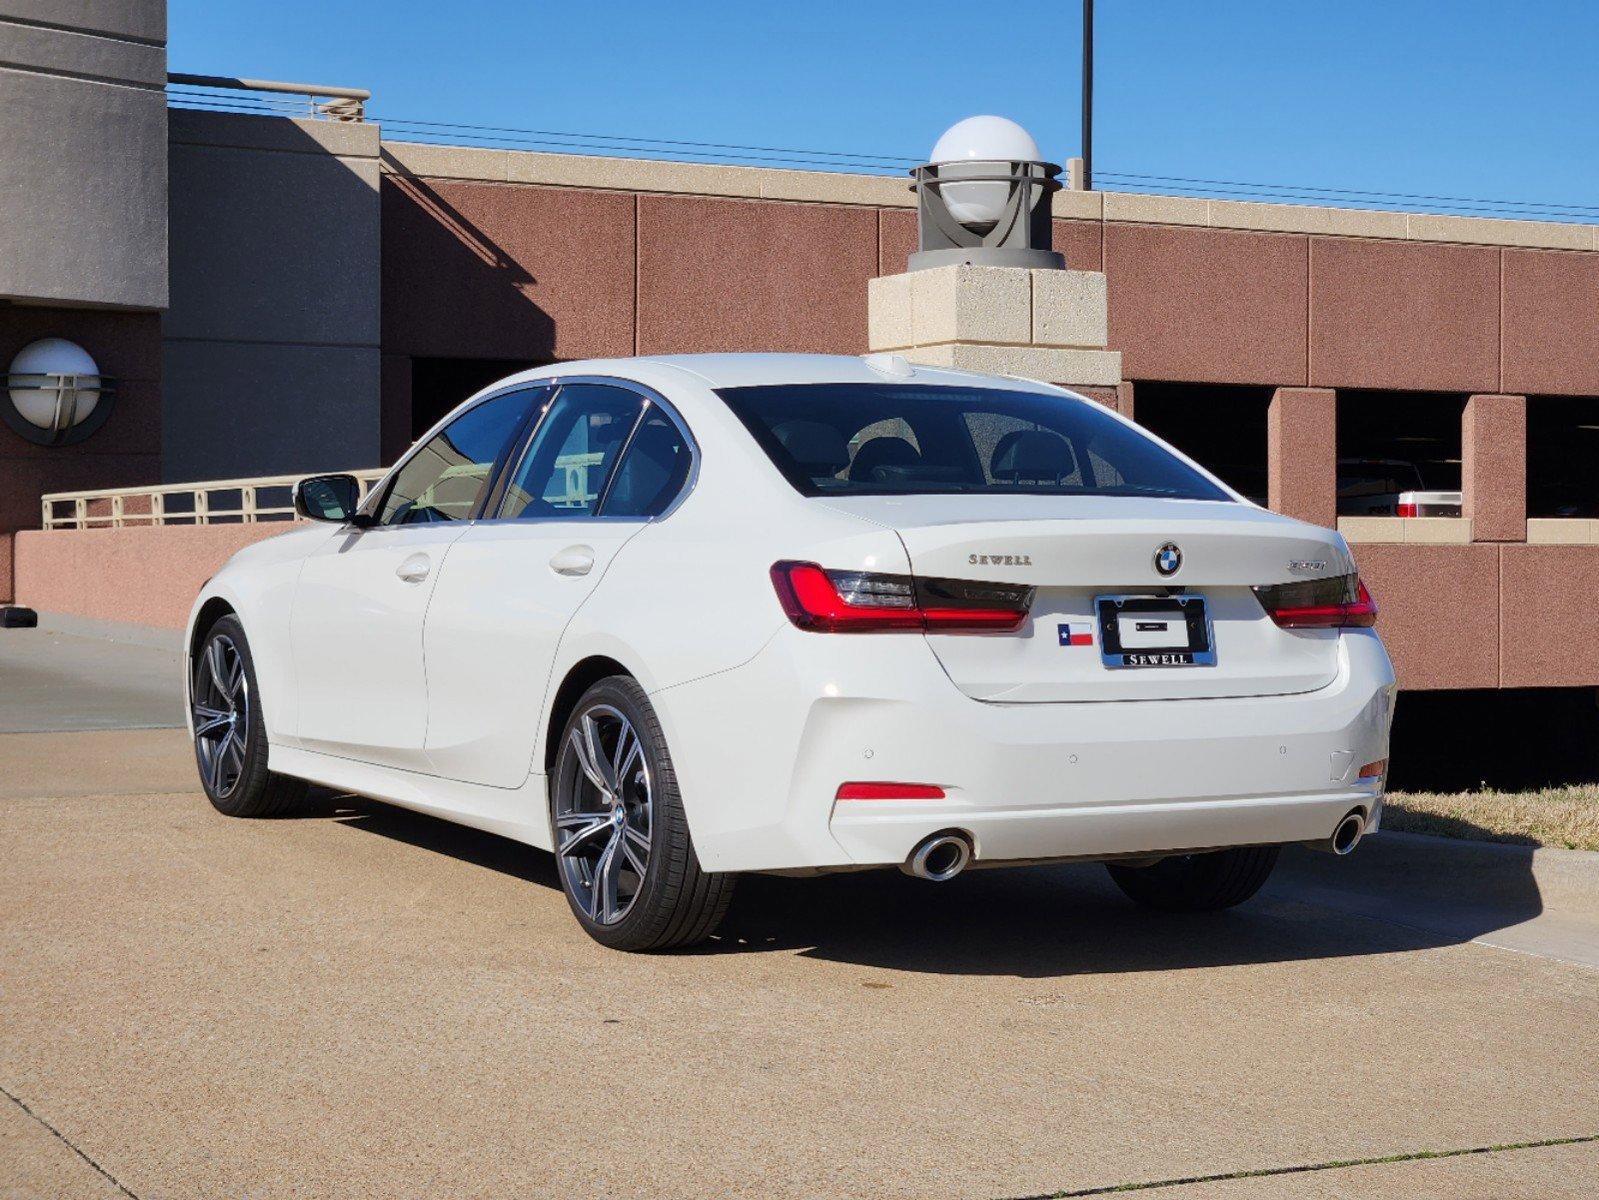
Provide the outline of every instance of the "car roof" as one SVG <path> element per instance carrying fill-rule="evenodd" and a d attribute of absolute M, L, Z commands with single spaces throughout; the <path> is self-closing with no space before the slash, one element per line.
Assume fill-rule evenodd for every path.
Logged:
<path fill-rule="evenodd" d="M 896 374 L 884 369 L 892 355 L 851 356 L 818 354 L 749 352 L 666 355 L 568 361 L 523 372 L 504 382 L 582 375 L 612 376 L 647 383 L 659 377 L 660 370 L 689 374 L 711 388 L 814 383 L 914 383 L 939 386 L 987 386 L 1022 389 L 1057 388 L 1036 381 L 906 363 L 910 374 Z"/>

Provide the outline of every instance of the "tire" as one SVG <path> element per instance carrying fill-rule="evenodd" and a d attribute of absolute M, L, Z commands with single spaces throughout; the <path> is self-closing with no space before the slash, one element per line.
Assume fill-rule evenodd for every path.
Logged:
<path fill-rule="evenodd" d="M 1244 903 L 1256 894 L 1272 872 L 1281 848 L 1275 845 L 1237 847 L 1208 853 L 1172 856 L 1146 867 L 1134 867 L 1111 862 L 1104 864 L 1113 880 L 1128 897 L 1144 906 L 1170 912 L 1206 912 L 1229 908 Z"/>
<path fill-rule="evenodd" d="M 563 730 L 550 789 L 551 825 L 555 840 L 557 872 L 574 915 L 589 935 L 609 948 L 632 951 L 664 950 L 701 943 L 713 933 L 727 911 L 737 876 L 702 871 L 689 832 L 669 753 L 657 717 L 642 688 L 629 676 L 612 676 L 599 681 L 582 694 Z"/>
<path fill-rule="evenodd" d="M 219 619 L 207 633 L 191 669 L 190 696 L 196 759 L 202 788 L 214 807 L 225 815 L 237 817 L 274 817 L 289 814 L 303 807 L 308 785 L 303 781 L 268 771 L 268 748 L 260 694 L 249 646 L 241 623 L 232 614 Z"/>

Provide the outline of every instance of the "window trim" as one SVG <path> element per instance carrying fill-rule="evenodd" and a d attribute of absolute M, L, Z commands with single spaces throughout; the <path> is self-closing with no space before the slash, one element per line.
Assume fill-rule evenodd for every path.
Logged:
<path fill-rule="evenodd" d="M 494 495 L 488 496 L 482 512 L 473 520 L 501 524 L 553 524 L 570 525 L 575 521 L 606 521 L 644 524 L 663 520 L 672 515 L 692 491 L 697 481 L 701 457 L 699 445 L 681 414 L 658 392 L 646 385 L 629 379 L 587 374 L 544 378 L 536 382 L 551 386 L 551 394 L 539 410 L 537 419 L 521 432 L 495 481 Z M 544 421 L 562 391 L 569 385 L 598 385 L 632 393 L 640 401 L 638 411 L 618 453 L 600 486 L 593 512 L 577 518 L 508 516 L 500 515 L 504 500 L 505 484 L 519 471 Z M 691 457 L 689 470 L 677 494 L 663 512 L 653 517 L 607 516 L 604 507 L 623 459 L 652 407 L 657 408 L 675 425 Z"/>

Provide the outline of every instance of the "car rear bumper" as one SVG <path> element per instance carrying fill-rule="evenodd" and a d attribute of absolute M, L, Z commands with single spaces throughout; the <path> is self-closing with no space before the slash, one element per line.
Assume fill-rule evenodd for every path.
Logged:
<path fill-rule="evenodd" d="M 1067 858 L 1103 858 L 1171 851 L 1191 851 L 1239 845 L 1321 840 L 1329 837 L 1339 821 L 1354 808 L 1369 813 L 1379 801 L 1374 788 L 1298 796 L 1254 796 L 1227 799 L 1171 800 L 1138 804 L 1074 804 L 1069 802 L 1031 807 L 904 801 L 866 811 L 866 804 L 840 805 L 830 824 L 831 832 L 855 863 L 883 864 L 904 862 L 921 840 L 936 832 L 957 830 L 971 840 L 975 865 Z"/>
<path fill-rule="evenodd" d="M 921 637 L 812 635 L 785 628 L 745 667 L 656 693 L 698 853 L 707 870 L 750 870 L 900 864 L 929 833 L 958 829 L 971 838 L 977 864 L 1069 857 L 1099 857 L 1321 839 L 1354 807 L 1375 816 L 1382 782 L 1357 778 L 1361 766 L 1387 757 L 1395 678 L 1379 639 L 1367 630 L 1343 634 L 1335 682 L 1314 692 L 1273 697 L 1092 703 L 999 704 L 972 700 L 954 687 Z M 884 781 L 934 784 L 946 791 L 941 800 L 834 800 L 841 782 Z"/>

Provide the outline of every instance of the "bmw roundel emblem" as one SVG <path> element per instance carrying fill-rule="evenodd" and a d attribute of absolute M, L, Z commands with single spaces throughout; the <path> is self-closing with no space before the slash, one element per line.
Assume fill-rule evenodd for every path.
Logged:
<path fill-rule="evenodd" d="M 1160 547 L 1154 554 L 1154 562 L 1155 568 L 1160 575 L 1166 577 L 1174 575 L 1181 567 L 1183 559 L 1181 550 L 1176 544 L 1168 542 Z"/>

